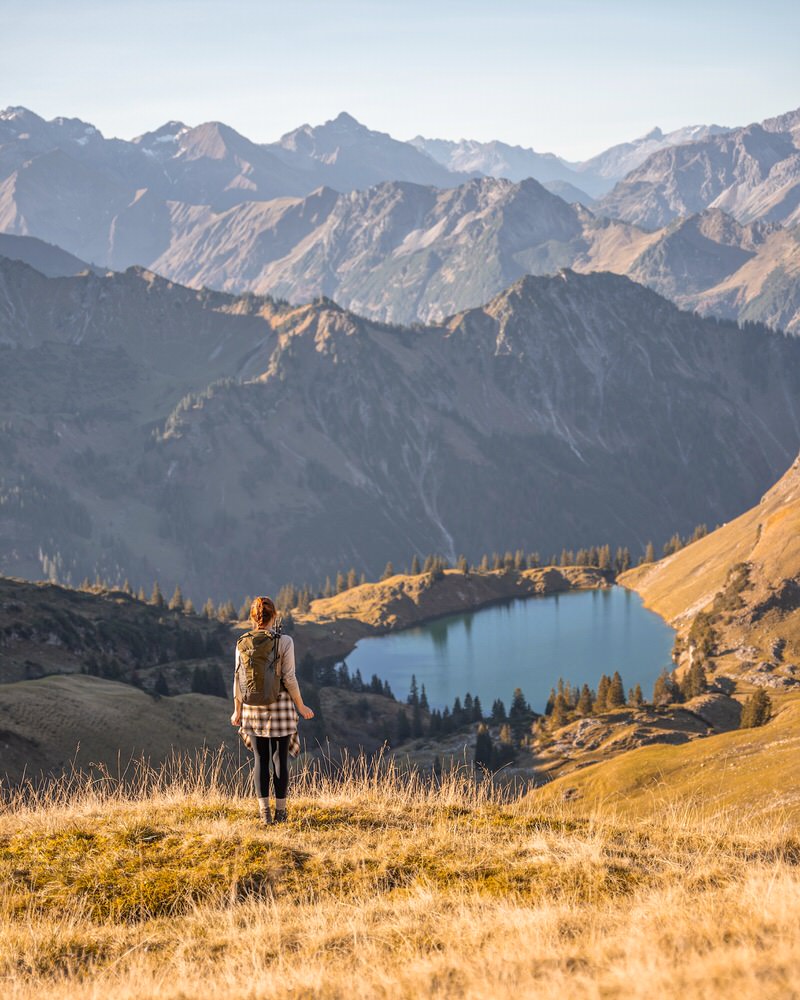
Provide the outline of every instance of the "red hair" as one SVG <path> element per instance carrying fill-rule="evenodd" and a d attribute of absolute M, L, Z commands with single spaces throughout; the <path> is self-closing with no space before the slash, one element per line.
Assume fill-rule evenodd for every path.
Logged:
<path fill-rule="evenodd" d="M 270 625 L 276 616 L 276 609 L 271 597 L 260 596 L 253 599 L 250 610 L 250 619 L 256 629 L 262 630 L 266 630 Z"/>

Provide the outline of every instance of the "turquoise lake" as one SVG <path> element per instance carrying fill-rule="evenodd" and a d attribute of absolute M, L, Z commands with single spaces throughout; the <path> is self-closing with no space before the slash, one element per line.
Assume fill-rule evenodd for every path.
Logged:
<path fill-rule="evenodd" d="M 638 595 L 619 587 L 603 590 L 580 591 L 519 600 L 470 613 L 450 616 L 420 627 L 360 641 L 346 661 L 352 675 L 358 668 L 366 681 L 374 674 L 389 682 L 396 697 L 405 701 L 413 674 L 425 688 L 431 706 L 442 708 L 468 692 L 479 697 L 487 714 L 494 699 L 500 697 L 508 708 L 514 688 L 520 687 L 534 710 L 543 711 L 550 690 L 561 677 L 577 686 L 587 683 L 595 689 L 601 674 L 619 670 L 626 690 L 639 682 L 646 698 L 650 698 L 654 681 L 664 666 L 670 667 L 674 632 L 660 617 L 644 608 Z"/>

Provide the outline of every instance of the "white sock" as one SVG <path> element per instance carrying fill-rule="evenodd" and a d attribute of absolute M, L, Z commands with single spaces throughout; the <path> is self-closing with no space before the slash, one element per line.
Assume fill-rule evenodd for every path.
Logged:
<path fill-rule="evenodd" d="M 275 802 L 276 806 L 276 810 L 286 811 L 286 798 L 280 799 L 276 798 Z"/>

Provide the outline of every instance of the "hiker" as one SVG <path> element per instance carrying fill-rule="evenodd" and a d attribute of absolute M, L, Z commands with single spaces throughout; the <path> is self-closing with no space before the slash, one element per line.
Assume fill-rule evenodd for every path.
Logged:
<path fill-rule="evenodd" d="M 285 822 L 287 818 L 286 803 L 289 778 L 288 755 L 297 756 L 300 748 L 297 732 L 297 711 L 305 719 L 312 719 L 315 713 L 304 703 L 295 674 L 294 644 L 292 638 L 273 627 L 276 617 L 275 605 L 270 598 L 261 596 L 253 599 L 249 616 L 253 628 L 237 640 L 233 689 L 234 707 L 230 723 L 240 727 L 241 737 L 254 754 L 253 776 L 261 821 L 266 824 Z M 275 796 L 274 820 L 270 811 L 270 772 Z"/>

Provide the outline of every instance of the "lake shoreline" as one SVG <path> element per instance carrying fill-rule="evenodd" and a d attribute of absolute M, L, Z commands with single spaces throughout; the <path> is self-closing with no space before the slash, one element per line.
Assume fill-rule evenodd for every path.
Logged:
<path fill-rule="evenodd" d="M 309 653 L 319 665 L 339 662 L 351 654 L 358 641 L 429 624 L 452 615 L 473 612 L 519 599 L 548 596 L 564 592 L 611 588 L 614 584 L 614 572 L 593 567 L 544 567 L 530 570 L 496 570 L 485 573 L 462 573 L 457 570 L 446 570 L 441 578 L 435 579 L 429 574 L 408 575 L 399 574 L 377 583 L 367 583 L 329 598 L 313 601 L 309 613 L 297 615 L 294 630 L 298 663 Z"/>

